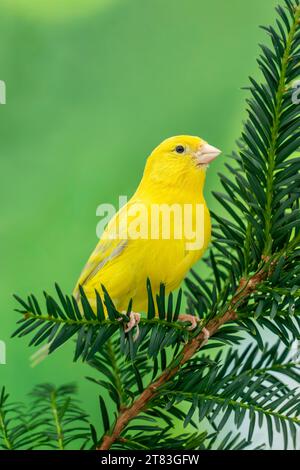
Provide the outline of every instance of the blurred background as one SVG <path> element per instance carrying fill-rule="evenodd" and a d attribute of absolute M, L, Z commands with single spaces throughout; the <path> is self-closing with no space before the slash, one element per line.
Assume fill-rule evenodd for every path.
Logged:
<path fill-rule="evenodd" d="M 139 182 L 147 155 L 162 139 L 177 134 L 197 134 L 224 150 L 223 157 L 210 167 L 206 195 L 209 206 L 214 209 L 215 202 L 210 193 L 219 186 L 217 173 L 222 169 L 227 154 L 234 149 L 245 114 L 246 92 L 240 88 L 248 84 L 248 74 L 257 75 L 258 42 L 265 41 L 265 35 L 258 26 L 273 21 L 276 1 L 246 0 L 163 0 L 42 0 L 0 0 L 1 21 L 0 38 L 0 79 L 7 83 L 7 104 L 0 106 L 1 218 L 0 340 L 5 341 L 7 350 L 7 365 L 0 365 L 0 385 L 5 384 L 15 400 L 23 399 L 35 383 L 47 382 L 60 383 L 77 381 L 84 408 L 92 414 L 94 425 L 100 422 L 96 387 L 84 379 L 91 372 L 86 365 L 72 363 L 72 343 L 64 347 L 34 369 L 29 366 L 29 357 L 34 351 L 27 346 L 28 340 L 10 340 L 18 316 L 13 310 L 16 305 L 12 298 L 13 292 L 24 296 L 33 291 L 39 298 L 44 288 L 51 293 L 56 280 L 66 292 L 71 292 L 85 261 L 96 243 L 96 207 L 103 202 L 117 204 L 119 195 L 131 195 Z"/>

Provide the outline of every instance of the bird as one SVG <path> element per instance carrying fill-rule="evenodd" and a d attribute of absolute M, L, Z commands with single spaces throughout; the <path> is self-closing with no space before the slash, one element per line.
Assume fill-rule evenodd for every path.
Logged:
<path fill-rule="evenodd" d="M 96 291 L 103 301 L 104 294 L 101 286 L 105 287 L 118 312 L 126 312 L 131 301 L 131 311 L 127 316 L 128 320 L 125 326 L 125 333 L 138 326 L 142 312 L 146 311 L 148 302 L 147 281 L 149 279 L 154 297 L 158 294 L 162 283 L 167 294 L 177 289 L 191 268 L 203 255 L 208 247 L 211 237 L 211 225 L 210 214 L 203 194 L 207 170 L 211 162 L 222 152 L 198 136 L 181 135 L 167 138 L 153 150 L 148 157 L 140 183 L 132 197 L 111 219 L 104 230 L 99 241 L 84 267 L 75 286 L 73 294 L 79 302 L 81 286 L 92 308 L 96 312 Z M 194 329 L 198 324 L 195 316 L 181 313 L 177 321 L 190 322 L 190 329 Z"/>

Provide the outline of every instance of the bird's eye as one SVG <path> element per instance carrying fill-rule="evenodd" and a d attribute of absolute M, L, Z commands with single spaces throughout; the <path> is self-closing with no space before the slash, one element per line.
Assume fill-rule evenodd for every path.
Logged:
<path fill-rule="evenodd" d="M 177 147 L 176 145 L 175 151 L 176 149 L 176 153 L 181 154 L 183 154 L 185 150 L 185 149 L 182 145 L 178 145 Z"/>

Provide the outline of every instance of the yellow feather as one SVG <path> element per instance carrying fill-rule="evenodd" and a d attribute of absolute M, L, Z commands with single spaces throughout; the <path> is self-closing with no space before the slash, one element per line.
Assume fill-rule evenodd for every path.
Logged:
<path fill-rule="evenodd" d="M 135 193 L 126 206 L 122 208 L 110 222 L 84 268 L 73 292 L 78 298 L 78 286 L 82 285 L 93 307 L 96 306 L 95 289 L 102 295 L 101 284 L 105 286 L 119 312 L 127 309 L 130 299 L 132 299 L 134 311 L 144 311 L 147 307 L 147 299 L 146 280 L 150 279 L 154 295 L 158 293 L 160 284 L 164 282 L 167 293 L 177 288 L 193 265 L 203 254 L 209 244 L 211 233 L 210 216 L 203 195 L 203 189 L 205 181 L 206 165 L 200 164 L 196 157 L 206 143 L 198 137 L 178 136 L 166 140 L 155 149 L 148 159 L 142 179 Z M 153 205 L 171 205 L 175 204 L 183 209 L 189 205 L 192 216 L 192 229 L 196 231 L 196 205 L 203 205 L 204 216 L 203 239 L 203 246 L 197 249 L 189 249 L 189 240 L 185 235 L 184 217 L 180 221 L 181 227 L 171 219 L 169 239 L 164 239 L 165 228 L 162 220 L 153 228 L 152 210 Z M 156 233 L 156 239 L 131 237 L 132 224 L 136 224 L 136 228 L 146 227 Z M 145 209 L 137 214 L 129 212 L 141 206 Z M 178 240 L 176 233 L 180 228 L 184 235 Z M 184 148 L 184 154 L 177 153 L 178 145 Z M 115 227 L 121 227 L 116 238 Z"/>

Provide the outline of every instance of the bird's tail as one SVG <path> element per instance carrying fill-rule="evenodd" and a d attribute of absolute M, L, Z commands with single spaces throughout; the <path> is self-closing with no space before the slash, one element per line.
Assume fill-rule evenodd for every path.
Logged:
<path fill-rule="evenodd" d="M 79 287 L 77 284 L 73 292 L 73 296 L 78 304 L 80 303 L 80 294 Z"/>
<path fill-rule="evenodd" d="M 35 367 L 43 361 L 44 361 L 49 354 L 49 350 L 50 348 L 51 342 L 46 344 L 40 348 L 33 354 L 30 357 L 30 365 L 31 367 Z"/>
<path fill-rule="evenodd" d="M 33 354 L 30 357 L 30 365 L 31 367 L 35 367 L 46 359 L 49 354 L 49 352 L 52 341 L 51 341 L 40 348 Z M 73 295 L 75 299 L 78 304 L 79 310 L 82 311 L 82 306 L 80 301 L 81 297 L 78 284 L 73 291 Z"/>

